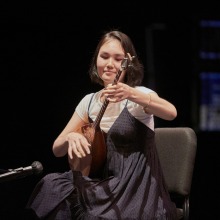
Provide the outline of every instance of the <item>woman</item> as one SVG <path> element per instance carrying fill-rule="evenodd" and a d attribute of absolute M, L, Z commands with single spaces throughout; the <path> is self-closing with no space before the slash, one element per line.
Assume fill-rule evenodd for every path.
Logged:
<path fill-rule="evenodd" d="M 176 109 L 173 104 L 162 98 L 154 91 L 141 85 L 143 77 L 143 67 L 138 58 L 133 43 L 127 35 L 117 30 L 113 30 L 104 34 L 98 44 L 91 63 L 90 72 L 91 80 L 103 86 L 103 90 L 86 95 L 77 106 L 71 118 L 64 129 L 54 142 L 53 147 L 53 152 L 57 157 L 68 156 L 71 169 L 69 172 L 48 174 L 37 185 L 26 207 L 34 210 L 39 219 L 80 219 L 91 220 L 106 219 L 117 220 L 121 219 L 128 220 L 176 219 L 176 207 L 171 201 L 165 185 L 155 146 L 154 135 L 154 115 L 165 120 L 173 120 L 177 115 Z M 97 158 L 92 152 L 93 146 L 89 139 L 78 130 L 95 119 L 100 113 L 103 103 L 108 103 L 101 118 L 100 127 L 103 132 L 107 149 L 106 158 L 97 176 L 93 177 L 91 170 L 91 158 Z"/>

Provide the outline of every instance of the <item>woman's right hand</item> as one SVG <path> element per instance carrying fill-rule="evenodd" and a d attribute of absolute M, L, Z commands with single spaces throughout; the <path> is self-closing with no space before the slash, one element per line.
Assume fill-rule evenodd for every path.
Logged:
<path fill-rule="evenodd" d="M 87 157 L 85 156 L 89 154 L 90 154 L 90 146 L 91 146 L 88 142 L 86 138 L 80 133 L 74 132 L 70 132 L 72 133 L 68 133 L 66 137 L 66 141 L 68 142 L 68 154 L 71 160 L 72 158 L 73 160 L 73 154 L 74 154 L 79 158 Z"/>

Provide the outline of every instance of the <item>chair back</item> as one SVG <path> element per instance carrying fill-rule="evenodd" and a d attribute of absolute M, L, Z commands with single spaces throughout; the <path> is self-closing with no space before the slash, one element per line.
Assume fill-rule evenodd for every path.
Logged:
<path fill-rule="evenodd" d="M 197 145 L 197 138 L 194 130 L 188 127 L 168 127 L 166 128 L 156 128 L 155 133 L 156 145 L 160 161 L 164 175 L 165 180 L 168 187 L 169 192 L 173 193 L 177 193 L 185 196 L 190 194 L 193 173 L 196 153 Z"/>

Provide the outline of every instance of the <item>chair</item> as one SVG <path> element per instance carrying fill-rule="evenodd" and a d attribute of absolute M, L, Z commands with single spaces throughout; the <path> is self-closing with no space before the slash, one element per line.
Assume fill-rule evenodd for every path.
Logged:
<path fill-rule="evenodd" d="M 197 137 L 193 129 L 186 127 L 165 127 L 163 128 L 155 128 L 155 134 L 156 146 L 164 176 L 172 201 L 176 204 L 178 216 L 178 220 L 179 219 L 189 220 L 190 201 L 190 193 L 193 173 L 196 153 L 197 147 Z"/>

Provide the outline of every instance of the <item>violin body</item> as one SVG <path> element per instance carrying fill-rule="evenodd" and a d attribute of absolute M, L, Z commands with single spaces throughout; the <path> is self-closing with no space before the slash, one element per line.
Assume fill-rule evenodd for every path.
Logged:
<path fill-rule="evenodd" d="M 91 145 L 90 149 L 91 153 L 85 157 L 81 158 L 79 158 L 75 156 L 72 160 L 69 158 L 69 162 L 71 169 L 77 171 L 81 171 L 84 176 L 95 177 L 100 177 L 102 174 L 104 166 L 106 160 L 107 150 L 105 139 L 105 135 L 103 131 L 101 130 L 99 126 L 95 127 L 93 123 L 88 123 L 81 127 L 81 131 L 78 132 L 81 133 L 85 136 L 87 140 Z"/>
<path fill-rule="evenodd" d="M 107 150 L 104 132 L 101 130 L 99 126 L 98 127 L 94 127 L 93 124 L 86 124 L 81 128 L 82 130 L 83 135 L 87 138 L 88 142 L 91 144 L 91 156 L 92 156 L 90 169 L 89 176 L 91 177 L 100 176 L 104 167 L 105 162 L 106 160 Z"/>

